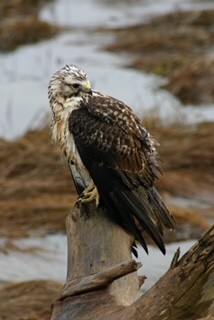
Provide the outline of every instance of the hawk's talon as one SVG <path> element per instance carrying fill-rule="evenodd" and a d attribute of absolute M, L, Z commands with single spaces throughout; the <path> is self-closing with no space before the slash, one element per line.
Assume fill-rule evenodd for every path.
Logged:
<path fill-rule="evenodd" d="M 96 208 L 99 204 L 99 194 L 97 189 L 92 180 L 89 185 L 82 193 L 78 198 L 77 202 L 83 203 L 87 203 L 92 201 L 95 200 L 96 206 Z"/>

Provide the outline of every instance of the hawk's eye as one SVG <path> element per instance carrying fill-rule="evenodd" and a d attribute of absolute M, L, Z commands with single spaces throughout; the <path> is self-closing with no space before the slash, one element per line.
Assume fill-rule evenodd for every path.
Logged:
<path fill-rule="evenodd" d="M 75 82 L 72 86 L 74 87 L 72 88 L 78 89 L 80 86 L 80 84 L 76 83 Z"/>

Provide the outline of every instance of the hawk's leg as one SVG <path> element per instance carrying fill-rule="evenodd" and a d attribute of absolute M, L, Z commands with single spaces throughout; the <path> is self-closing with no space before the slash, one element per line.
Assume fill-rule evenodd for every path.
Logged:
<path fill-rule="evenodd" d="M 95 200 L 96 206 L 100 205 L 99 204 L 99 194 L 97 189 L 93 181 L 91 180 L 88 186 L 79 197 L 78 200 L 78 202 L 85 203 Z"/>

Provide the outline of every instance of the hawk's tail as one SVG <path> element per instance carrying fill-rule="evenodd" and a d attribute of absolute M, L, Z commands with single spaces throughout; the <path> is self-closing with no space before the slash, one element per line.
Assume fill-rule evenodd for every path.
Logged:
<path fill-rule="evenodd" d="M 174 219 L 164 204 L 155 188 L 144 188 L 143 186 L 136 188 L 130 189 L 110 170 L 102 170 L 102 174 L 96 171 L 96 175 L 93 178 L 96 185 L 101 195 L 101 200 L 107 208 L 112 218 L 129 232 L 134 235 L 135 239 L 138 240 L 148 254 L 148 249 L 144 237 L 145 232 L 150 236 L 162 252 L 165 255 L 165 247 L 163 239 L 163 228 L 174 229 Z M 113 175 L 110 180 L 109 175 Z M 107 174 L 105 181 L 105 173 Z M 107 182 L 111 180 L 111 184 Z"/>
<path fill-rule="evenodd" d="M 173 227 L 173 220 L 170 214 L 164 205 L 156 191 L 150 190 L 150 195 L 147 194 L 147 189 L 146 191 L 140 188 L 142 190 L 126 190 L 116 189 L 110 193 L 108 198 L 102 200 L 107 204 L 107 205 L 113 214 L 117 215 L 117 219 L 118 219 L 125 229 L 135 236 L 136 240 L 138 240 L 148 254 L 148 249 L 146 243 L 144 239 L 144 232 L 146 231 L 156 244 L 164 255 L 165 253 L 165 246 L 163 240 L 163 226 L 172 229 Z M 158 198 L 155 197 L 158 195 Z"/>
<path fill-rule="evenodd" d="M 165 255 L 165 247 L 163 239 L 163 227 L 173 229 L 174 225 L 174 220 L 170 213 L 167 209 L 154 187 L 137 186 L 131 183 L 129 185 L 124 182 L 115 170 L 107 166 L 97 165 L 88 155 L 85 151 L 82 145 L 78 145 L 78 150 L 83 162 L 88 169 L 91 177 L 99 192 L 101 203 L 104 204 L 113 220 L 122 226 L 137 239 L 148 254 L 148 249 L 144 237 L 144 232 L 147 232 L 159 248 Z"/>

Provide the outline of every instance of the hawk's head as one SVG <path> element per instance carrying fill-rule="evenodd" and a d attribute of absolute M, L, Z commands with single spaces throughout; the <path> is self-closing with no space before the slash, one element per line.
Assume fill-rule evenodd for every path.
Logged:
<path fill-rule="evenodd" d="M 85 72 L 81 70 L 74 65 L 66 65 L 65 67 L 55 73 L 52 78 L 49 84 L 48 90 L 48 94 L 50 102 L 52 108 L 55 103 L 60 103 L 63 108 L 67 105 L 66 101 L 76 97 L 82 97 L 88 94 L 92 94 L 91 86 L 89 81 Z"/>

